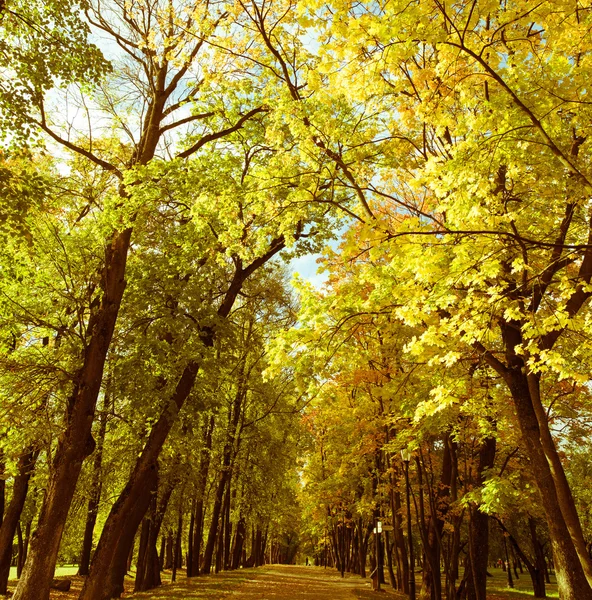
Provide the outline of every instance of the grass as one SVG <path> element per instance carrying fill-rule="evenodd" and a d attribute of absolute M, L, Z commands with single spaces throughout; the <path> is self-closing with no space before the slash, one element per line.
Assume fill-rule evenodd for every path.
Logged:
<path fill-rule="evenodd" d="M 78 565 L 65 565 L 56 567 L 55 573 L 55 577 L 63 577 L 76 575 L 78 569 Z M 17 571 L 16 567 L 11 567 L 9 576 L 9 580 L 17 580 Z"/>
<path fill-rule="evenodd" d="M 495 568 L 488 571 L 494 576 L 488 579 L 488 592 L 487 596 L 488 600 L 508 600 L 529 597 L 533 597 L 533 592 L 531 579 L 526 569 L 523 574 L 519 574 L 518 580 L 512 571 L 514 588 L 508 588 L 507 583 L 507 575 L 503 570 Z M 546 589 L 547 597 L 554 598 L 559 598 L 555 577 L 551 575 L 551 584 L 546 584 Z"/>

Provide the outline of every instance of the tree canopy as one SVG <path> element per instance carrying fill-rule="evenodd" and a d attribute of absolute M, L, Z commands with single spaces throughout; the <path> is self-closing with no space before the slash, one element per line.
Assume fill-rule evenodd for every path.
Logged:
<path fill-rule="evenodd" d="M 192 2 L 185 0 L 0 1 L 0 415 L 0 593 L 6 593 L 11 563 L 18 567 L 17 600 L 48 600 L 57 562 L 75 562 L 84 581 L 80 600 L 106 600 L 122 595 L 126 572 L 134 564 L 136 592 L 159 586 L 163 569 L 189 576 L 304 558 L 366 577 L 371 572 L 414 598 L 415 570 L 420 598 L 485 600 L 488 567 L 498 562 L 526 567 L 536 597 L 544 597 L 551 569 L 565 600 L 592 600 L 592 501 L 589 490 L 592 243 L 589 82 L 592 67 L 591 10 L 579 2 L 367 2 L 295 0 Z M 317 287 L 290 273 L 293 258 L 317 259 L 326 281 Z"/>

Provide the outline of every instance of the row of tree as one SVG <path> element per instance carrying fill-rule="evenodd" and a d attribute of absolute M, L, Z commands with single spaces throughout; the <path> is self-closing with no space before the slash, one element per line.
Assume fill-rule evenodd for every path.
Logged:
<path fill-rule="evenodd" d="M 255 547 L 261 547 L 268 524 L 240 508 L 267 496 L 250 494 L 249 468 L 269 472 L 246 438 L 290 448 L 286 415 L 301 413 L 314 442 L 304 470 L 317 543 L 331 548 L 334 563 L 363 573 L 374 521 L 391 516 L 388 540 L 376 546 L 404 590 L 411 538 L 421 544 L 422 588 L 426 597 L 483 597 L 489 555 L 487 537 L 493 521 L 537 581 L 551 556 L 562 599 L 591 600 L 590 496 L 582 477 L 588 470 L 592 248 L 589 83 L 592 12 L 578 3 L 536 0 L 443 2 L 260 1 L 219 3 L 154 0 L 91 2 L 1 2 L 1 109 L 5 143 L 0 174 L 4 199 L 0 261 L 2 441 L 6 477 L 12 476 L 12 500 L 25 495 L 32 463 L 45 466 L 42 495 L 15 599 L 47 600 L 58 554 L 87 477 L 102 527 L 81 598 L 103 599 L 117 594 L 138 528 L 142 577 L 155 580 L 156 540 L 167 517 L 176 531 L 191 529 L 192 573 L 201 553 L 199 538 L 204 522 L 204 568 L 229 563 L 239 530 L 255 527 Z M 303 287 L 299 324 L 286 333 L 293 312 L 272 293 L 283 277 L 276 261 L 319 250 L 339 232 L 346 230 L 341 247 L 326 250 L 327 288 L 323 293 Z M 403 484 L 400 450 L 410 451 L 410 488 Z M 7 506 L 5 535 L 12 539 L 18 523 Z M 262 435 L 278 419 L 280 437 Z M 212 506 L 199 505 L 210 485 Z M 279 334 L 271 357 L 263 349 Z M 404 511 L 409 488 L 411 519 Z"/>

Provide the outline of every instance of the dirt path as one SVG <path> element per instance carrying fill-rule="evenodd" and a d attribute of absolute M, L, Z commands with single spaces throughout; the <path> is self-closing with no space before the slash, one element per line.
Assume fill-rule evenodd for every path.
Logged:
<path fill-rule="evenodd" d="M 299 566 L 273 566 L 265 568 L 244 570 L 191 580 L 165 586 L 151 593 L 137 594 L 132 598 L 151 598 L 155 600 L 222 600 L 229 597 L 235 600 L 350 600 L 376 598 L 372 593 L 370 583 L 353 576 L 342 579 L 333 570 Z M 380 596 L 386 599 L 404 598 L 387 592 Z"/>

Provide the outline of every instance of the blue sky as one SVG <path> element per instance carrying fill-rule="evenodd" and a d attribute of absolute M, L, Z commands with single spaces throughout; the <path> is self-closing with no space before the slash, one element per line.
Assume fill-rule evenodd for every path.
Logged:
<path fill-rule="evenodd" d="M 289 264 L 290 269 L 295 275 L 297 272 L 302 279 L 309 282 L 316 287 L 320 287 L 327 279 L 327 273 L 317 273 L 319 266 L 316 261 L 321 255 L 319 254 L 311 254 L 292 259 Z"/>

